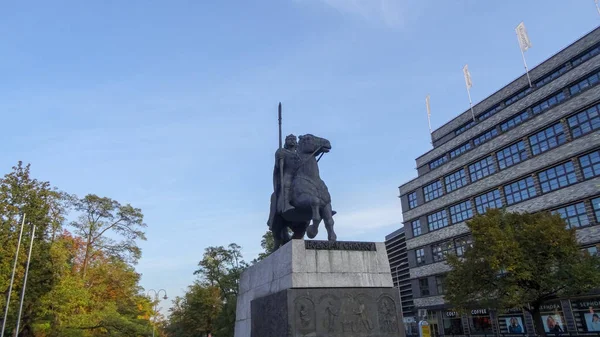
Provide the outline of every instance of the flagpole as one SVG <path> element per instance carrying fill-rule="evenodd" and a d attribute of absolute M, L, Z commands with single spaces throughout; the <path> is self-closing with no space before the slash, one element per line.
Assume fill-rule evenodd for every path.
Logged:
<path fill-rule="evenodd" d="M 474 122 L 476 121 L 474 112 L 473 107 L 472 101 L 470 93 L 470 89 L 468 88 L 467 87 L 468 96 L 470 105 L 470 109 L 472 113 L 472 118 Z"/>
<path fill-rule="evenodd" d="M 34 243 L 35 231 L 36 227 L 34 223 L 32 230 L 31 236 L 31 240 L 29 250 L 26 266 L 23 286 L 21 294 L 20 304 L 17 321 L 15 331 L 15 335 L 18 335 L 19 331 L 20 324 L 23 306 L 25 293 L 26 289 L 28 274 L 29 269 L 32 250 L 33 244 Z"/>
<path fill-rule="evenodd" d="M 526 61 L 522 48 L 520 48 L 521 50 L 522 58 L 524 63 L 524 67 L 526 71 L 526 74 L 528 79 L 529 85 L 531 88 L 533 87 L 532 84 L 528 71 L 528 67 Z"/>
<path fill-rule="evenodd" d="M 598 13 L 600 14 L 600 7 L 599 0 L 594 0 Z"/>
<path fill-rule="evenodd" d="M 12 273 L 7 296 L 6 305 L 2 327 L 0 334 L 1 337 L 4 337 L 5 328 L 10 304 L 10 299 L 12 291 L 18 258 L 23 231 L 26 214 L 23 214 L 20 232 L 18 240 L 17 248 L 14 261 Z"/>
<path fill-rule="evenodd" d="M 430 116 L 430 95 L 427 95 L 426 98 L 426 105 L 427 111 L 428 123 L 430 134 L 432 133 L 432 130 Z"/>

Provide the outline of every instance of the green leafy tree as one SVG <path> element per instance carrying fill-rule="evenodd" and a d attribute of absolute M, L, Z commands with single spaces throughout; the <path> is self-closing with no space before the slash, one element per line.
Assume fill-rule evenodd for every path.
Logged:
<path fill-rule="evenodd" d="M 64 218 L 64 212 L 61 201 L 62 194 L 50 186 L 49 182 L 40 181 L 31 177 L 29 164 L 24 166 L 22 162 L 18 162 L 11 172 L 5 175 L 0 181 L 0 257 L 0 293 L 0 307 L 4 310 L 9 289 L 10 279 L 22 218 L 25 213 L 25 224 L 14 284 L 9 305 L 10 313 L 8 318 L 6 335 L 14 335 L 16 316 L 20 294 L 22 287 L 26 262 L 33 225 L 35 225 L 35 234 L 24 302 L 22 319 L 18 335 L 22 337 L 34 336 L 33 325 L 38 316 L 37 308 L 40 304 L 40 299 L 51 290 L 58 281 L 54 274 L 50 256 L 51 238 L 53 232 L 59 229 Z M 0 319 L 1 325 L 3 315 Z"/>
<path fill-rule="evenodd" d="M 477 216 L 467 222 L 473 237 L 473 244 L 462 257 L 448 256 L 448 264 L 452 269 L 447 275 L 445 282 L 445 299 L 459 311 L 482 307 L 499 310 L 514 308 L 521 308 L 531 313 L 534 319 L 537 335 L 546 336 L 541 318 L 540 305 L 547 301 L 567 296 L 583 294 L 600 286 L 600 260 L 583 252 L 579 246 L 573 229 L 567 229 L 565 221 L 559 216 L 544 212 L 529 214 L 511 213 L 490 208 L 485 215 Z"/>
<path fill-rule="evenodd" d="M 179 337 L 185 337 L 206 336 L 215 331 L 216 324 L 223 306 L 220 289 L 214 286 L 207 286 L 196 282 L 189 287 L 185 294 L 181 297 L 177 297 L 172 308 L 170 318 L 171 323 L 166 330 L 171 335 Z"/>
<path fill-rule="evenodd" d="M 147 226 L 143 221 L 143 214 L 139 208 L 135 208 L 130 205 L 121 205 L 118 201 L 104 197 L 99 197 L 93 194 L 88 194 L 83 198 L 71 197 L 75 210 L 82 213 L 77 220 L 70 224 L 76 229 L 76 233 L 85 239 L 85 253 L 81 273 L 85 277 L 90 259 L 96 254 L 100 252 L 131 262 L 135 264 L 141 256 L 141 251 L 137 244 L 136 240 L 146 240 L 145 234 L 142 229 Z M 120 240 L 109 237 L 109 233 L 115 234 Z"/>
<path fill-rule="evenodd" d="M 206 248 L 202 259 L 198 264 L 199 268 L 193 274 L 198 276 L 197 281 L 189 287 L 184 296 L 176 298 L 169 317 L 169 323 L 167 329 L 169 336 L 186 337 L 203 337 L 211 333 L 215 336 L 224 337 L 234 337 L 234 332 L 236 305 L 240 275 L 248 265 L 243 259 L 241 252 L 241 247 L 233 243 L 226 247 L 222 246 Z"/>

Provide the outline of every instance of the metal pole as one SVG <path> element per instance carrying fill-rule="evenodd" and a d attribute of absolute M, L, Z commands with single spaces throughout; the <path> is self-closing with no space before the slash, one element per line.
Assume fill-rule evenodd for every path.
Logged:
<path fill-rule="evenodd" d="M 147 296 L 149 296 L 150 292 L 153 291 L 155 295 L 154 311 L 153 315 L 154 317 L 154 321 L 152 335 L 154 337 L 155 333 L 156 314 L 158 301 L 158 296 L 162 290 L 165 294 L 164 299 L 168 299 L 167 295 L 166 290 L 162 289 L 159 289 L 158 293 L 156 290 L 152 289 L 151 289 L 147 291 Z"/>
<path fill-rule="evenodd" d="M 472 101 L 470 93 L 470 90 L 471 89 L 467 88 L 468 96 L 470 105 L 470 109 L 472 113 L 472 117 L 474 122 L 476 121 L 473 108 Z"/>
<path fill-rule="evenodd" d="M 528 67 L 527 66 L 526 61 L 523 50 L 520 48 L 524 64 L 524 69 L 525 67 L 527 77 L 528 79 L 529 85 L 531 88 L 533 87 L 532 84 L 528 71 Z"/>
<path fill-rule="evenodd" d="M 21 227 L 19 236 L 18 241 L 17 250 L 16 250 L 12 273 L 6 302 L 6 306 L 4 314 L 4 317 L 0 334 L 1 337 L 4 337 L 5 328 L 10 304 L 10 300 L 16 269 L 18 258 L 23 231 L 25 218 L 26 214 L 23 214 Z"/>
<path fill-rule="evenodd" d="M 34 223 L 31 236 L 31 240 L 29 250 L 26 267 L 24 279 L 23 288 L 21 294 L 20 306 L 19 309 L 17 321 L 15 332 L 15 336 L 17 336 L 19 331 L 21 317 L 26 287 L 31 256 L 32 250 L 35 234 L 35 229 L 36 227 Z"/>

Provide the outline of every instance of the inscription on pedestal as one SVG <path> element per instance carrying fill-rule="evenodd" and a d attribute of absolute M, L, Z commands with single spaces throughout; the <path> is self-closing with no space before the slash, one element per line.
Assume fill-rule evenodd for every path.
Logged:
<path fill-rule="evenodd" d="M 329 289 L 290 289 L 252 301 L 252 337 L 288 336 L 293 337 L 389 337 L 403 336 L 396 288 L 331 288 Z M 288 310 L 284 310 L 283 306 L 287 306 Z"/>
<path fill-rule="evenodd" d="M 305 249 L 320 250 L 337 250 L 360 251 L 376 251 L 376 244 L 373 242 L 366 242 L 344 241 L 331 241 L 309 240 L 305 240 Z"/>

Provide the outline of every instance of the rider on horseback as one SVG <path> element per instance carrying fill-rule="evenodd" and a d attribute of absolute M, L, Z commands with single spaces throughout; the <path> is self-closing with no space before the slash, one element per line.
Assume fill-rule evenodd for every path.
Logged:
<path fill-rule="evenodd" d="M 285 144 L 283 148 L 277 150 L 275 156 L 275 163 L 273 173 L 273 187 L 274 191 L 271 197 L 271 204 L 269 218 L 267 224 L 271 230 L 273 222 L 276 213 L 284 213 L 294 208 L 289 202 L 290 201 L 289 194 L 291 185 L 294 175 L 293 167 L 295 167 L 299 161 L 299 158 L 296 152 L 297 148 L 297 137 L 291 133 L 285 139 Z M 283 164 L 283 182 L 280 182 L 280 164 Z"/>

